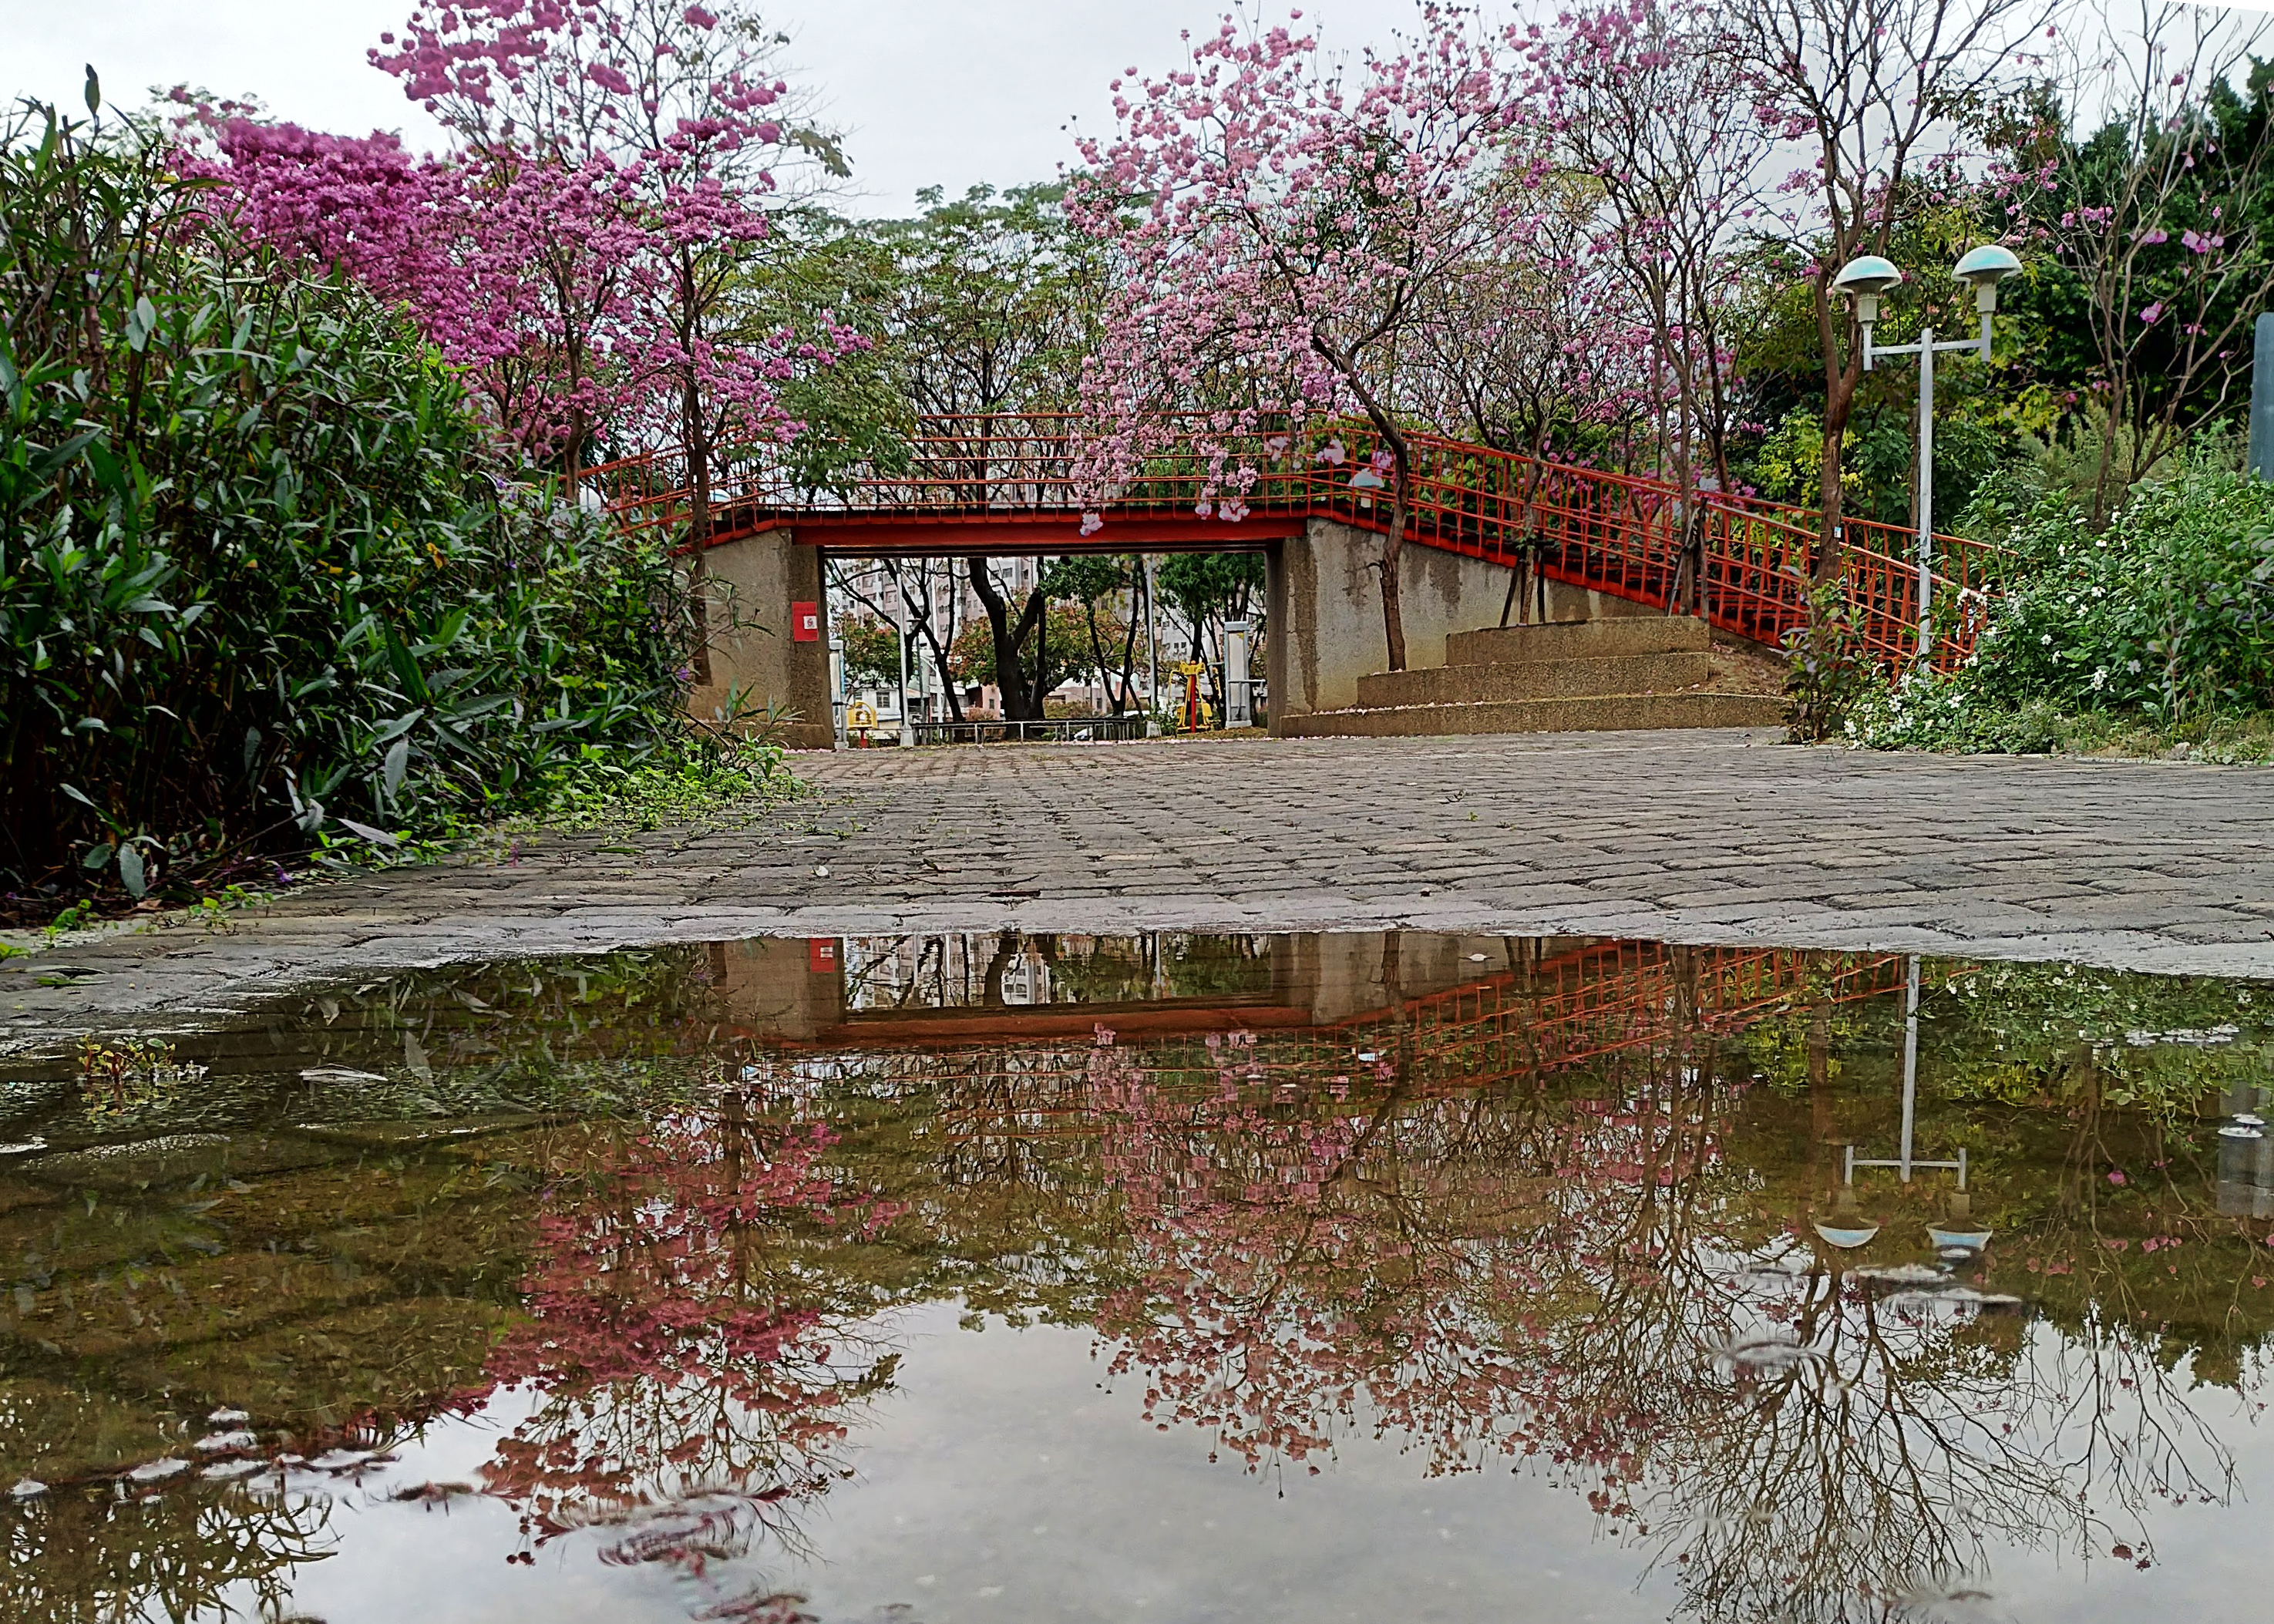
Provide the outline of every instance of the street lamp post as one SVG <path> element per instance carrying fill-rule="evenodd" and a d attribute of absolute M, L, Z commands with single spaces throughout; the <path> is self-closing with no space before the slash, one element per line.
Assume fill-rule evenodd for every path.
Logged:
<path fill-rule="evenodd" d="M 1889 260 L 1876 255 L 1857 256 L 1841 269 L 1832 285 L 1851 295 L 1863 332 L 1863 370 L 1872 371 L 1879 357 L 1916 354 L 1919 357 L 1916 542 L 1918 619 L 1917 658 L 1923 665 L 1931 655 L 1933 552 L 1932 484 L 1934 357 L 1939 353 L 1975 352 L 1986 362 L 1992 354 L 1992 320 L 1997 308 L 1999 283 L 2023 268 L 2016 257 L 2003 246 L 1985 244 L 1963 254 L 1953 268 L 1954 278 L 1973 287 L 1979 321 L 1979 335 L 1962 341 L 1936 342 L 1932 327 L 1925 327 L 1916 343 L 1877 348 L 1872 339 L 1880 297 L 1902 281 L 1901 272 Z"/>
<path fill-rule="evenodd" d="M 895 591 L 897 615 L 896 635 L 899 655 L 899 701 L 900 745 L 911 748 L 915 742 L 915 733 L 909 710 L 909 685 L 910 665 L 907 643 L 909 604 L 907 587 L 900 578 L 897 564 L 888 560 L 887 568 Z"/>

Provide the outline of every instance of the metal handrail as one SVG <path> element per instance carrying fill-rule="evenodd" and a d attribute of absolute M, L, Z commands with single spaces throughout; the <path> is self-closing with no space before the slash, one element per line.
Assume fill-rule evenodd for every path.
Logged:
<path fill-rule="evenodd" d="M 937 521 L 1094 513 L 1102 523 L 1095 545 L 1109 545 L 1115 519 L 1166 515 L 1221 519 L 1231 544 L 1244 516 L 1328 518 L 1377 532 L 1389 528 L 1390 492 L 1352 480 L 1379 450 L 1379 436 L 1365 423 L 1329 424 L 1296 435 L 1267 424 L 1231 430 L 1200 413 L 1151 418 L 1103 497 L 1094 425 L 1077 413 L 1049 412 L 920 417 L 892 466 L 868 466 L 823 492 L 796 485 L 779 447 L 739 447 L 720 456 L 710 503 L 714 542 L 784 523 L 860 515 Z M 1653 605 L 1669 601 L 1680 568 L 1685 515 L 1679 490 L 1661 481 L 1529 458 L 1519 453 L 1434 435 L 1412 435 L 1408 538 L 1417 544 L 1510 566 L 1528 559 L 1549 579 Z M 1806 509 L 1713 492 L 1696 497 L 1704 538 L 1705 618 L 1721 629 L 1771 644 L 1805 621 L 1818 519 Z M 1866 654 L 1891 670 L 1916 658 L 1918 580 L 1911 531 L 1871 520 L 1842 520 L 1838 577 Z M 1934 665 L 1954 670 L 1969 658 L 2009 554 L 1964 537 L 1937 538 L 1936 602 L 1955 607 L 1939 615 Z M 683 456 L 666 448 L 604 464 L 585 473 L 627 529 L 683 524 L 690 506 Z"/>
<path fill-rule="evenodd" d="M 931 744 L 1032 742 L 1039 740 L 1063 742 L 1110 742 L 1146 737 L 1148 719 L 1140 715 L 1114 718 L 1058 718 L 1041 719 L 983 719 L 913 722 L 909 725 L 918 745 Z"/>

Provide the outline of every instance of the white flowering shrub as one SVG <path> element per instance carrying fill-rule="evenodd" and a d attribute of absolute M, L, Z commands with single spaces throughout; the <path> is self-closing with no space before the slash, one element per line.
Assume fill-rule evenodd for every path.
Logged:
<path fill-rule="evenodd" d="M 2026 753 L 2092 747 L 2133 726 L 2155 729 L 2274 710 L 2274 486 L 2231 471 L 2194 467 L 2165 484 L 2140 486 L 2105 534 L 2094 535 L 2066 499 L 2029 492 L 2018 481 L 1993 478 L 1969 516 L 1975 533 L 1998 537 L 2014 554 L 1992 615 L 1966 668 L 1947 676 L 1915 671 L 1871 686 L 1845 710 L 1840 731 L 1849 742 L 1872 748 Z M 2205 752 L 2213 759 L 2259 759 L 2264 751 L 2251 744 Z"/>
<path fill-rule="evenodd" d="M 1851 743 L 1883 749 L 1914 748 L 1966 753 L 2043 753 L 2067 748 L 2072 732 L 2059 704 L 2043 698 L 2012 706 L 1982 697 L 1977 671 L 1946 676 L 1913 672 L 1893 684 L 1874 684 L 1850 706 L 1843 724 L 1844 737 Z"/>

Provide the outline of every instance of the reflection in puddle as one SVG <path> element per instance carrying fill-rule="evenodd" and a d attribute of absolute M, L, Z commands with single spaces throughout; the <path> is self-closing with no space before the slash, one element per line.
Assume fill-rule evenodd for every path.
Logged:
<path fill-rule="evenodd" d="M 2274 1579 L 2274 1554 L 2235 1520 L 2274 1464 L 2258 1422 L 2274 1303 L 2274 1142 L 2263 1132 L 2271 1033 L 2252 986 L 2009 966 L 1647 944 L 1373 936 L 755 941 L 418 975 L 301 1000 L 275 1019 L 163 1047 L 117 1041 L 0 1081 L 0 1464 L 5 1617 L 445 1619 L 1661 1618 L 1834 1620 L 2219 1613 Z"/>

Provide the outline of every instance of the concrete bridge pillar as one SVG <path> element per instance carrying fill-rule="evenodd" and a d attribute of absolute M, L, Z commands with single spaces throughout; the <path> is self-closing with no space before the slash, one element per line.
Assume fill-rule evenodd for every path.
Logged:
<path fill-rule="evenodd" d="M 1389 668 L 1378 575 L 1384 538 L 1379 534 L 1329 519 L 1313 518 L 1301 537 L 1272 543 L 1267 550 L 1267 670 L 1271 732 L 1280 735 L 1291 718 L 1357 705 L 1359 678 Z M 1410 669 L 1443 666 L 1449 635 L 1500 625 L 1510 581 L 1510 568 L 1409 540 L 1401 554 L 1401 599 Z M 1657 613 L 1652 606 L 1550 581 L 1546 619 L 1574 620 Z"/>
<path fill-rule="evenodd" d="M 714 545 L 705 554 L 712 680 L 689 694 L 689 712 L 704 719 L 738 716 L 763 718 L 770 705 L 795 714 L 779 736 L 792 748 L 829 748 L 834 745 L 825 578 L 821 549 L 795 544 L 791 530 L 774 529 Z M 816 620 L 810 640 L 800 640 L 794 620 L 794 605 L 810 604 Z"/>

